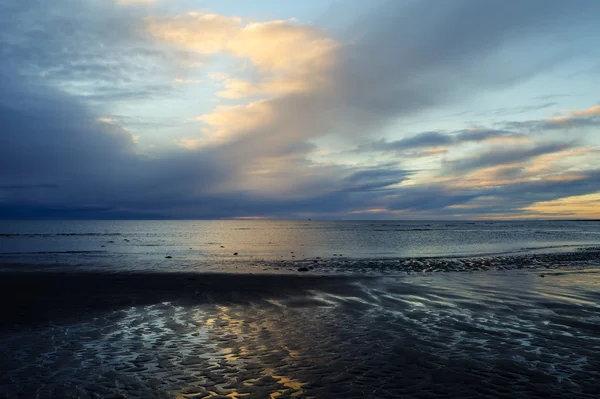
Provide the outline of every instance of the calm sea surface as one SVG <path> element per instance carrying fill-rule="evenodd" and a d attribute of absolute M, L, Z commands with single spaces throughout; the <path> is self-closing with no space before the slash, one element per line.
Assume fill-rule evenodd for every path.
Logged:
<path fill-rule="evenodd" d="M 370 222 L 270 221 L 2 221 L 0 225 L 0 261 L 24 263 L 52 263 L 88 265 L 109 265 L 123 270 L 144 268 L 159 270 L 180 267 L 201 269 L 207 265 L 230 261 L 295 261 L 314 259 L 370 259 L 483 256 L 570 251 L 577 247 L 600 246 L 600 222 L 559 222 L 553 221 L 531 222 Z M 166 262 L 167 255 L 175 260 Z"/>

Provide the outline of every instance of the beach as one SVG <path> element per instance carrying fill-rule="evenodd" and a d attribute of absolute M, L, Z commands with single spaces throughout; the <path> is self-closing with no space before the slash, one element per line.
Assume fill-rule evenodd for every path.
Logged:
<path fill-rule="evenodd" d="M 106 231 L 105 224 L 90 223 L 80 232 L 67 223 L 72 233 L 5 232 L 0 267 L 0 392 L 6 398 L 353 398 L 528 397 L 593 398 L 600 390 L 600 249 L 590 240 L 578 242 L 572 237 L 593 237 L 598 227 L 590 224 L 539 225 L 521 224 L 523 233 L 553 237 L 534 247 L 510 251 L 513 240 L 495 242 L 496 253 L 486 253 L 490 240 L 472 255 L 441 254 L 431 247 L 410 256 L 392 256 L 393 243 L 386 241 L 370 247 L 378 256 L 359 257 L 336 245 L 339 230 L 348 230 L 348 224 L 326 224 L 303 231 L 293 226 L 291 238 L 260 235 L 268 227 L 291 228 L 284 224 L 227 224 L 211 236 L 198 236 L 214 253 L 201 256 L 186 254 L 192 235 L 182 228 L 164 232 L 163 246 L 141 256 L 136 250 L 155 238 L 118 230 Z M 400 225 L 352 226 L 355 241 L 383 230 L 417 243 L 444 237 L 445 243 L 467 239 L 477 243 L 477 230 L 503 237 L 506 226 L 468 225 L 443 227 L 443 236 L 435 226 L 419 227 Z M 228 230 L 249 234 L 236 246 L 226 234 Z M 110 250 L 92 255 L 80 249 L 103 245 Z M 317 233 L 328 247 L 311 247 L 310 238 Z M 27 246 L 31 252 L 16 254 L 7 247 Z M 56 251 L 41 251 L 43 246 L 53 246 Z M 250 249 L 265 241 L 264 248 Z"/>
<path fill-rule="evenodd" d="M 161 398 L 247 397 L 251 398 L 318 397 L 594 397 L 599 390 L 600 340 L 600 269 L 545 271 L 522 270 L 461 273 L 457 272 L 431 273 L 402 277 L 372 277 L 338 276 L 147 273 L 102 274 L 85 272 L 9 273 L 2 277 L 1 391 L 8 397 L 128 397 Z"/>
<path fill-rule="evenodd" d="M 600 398 L 600 134 L 600 45 L 600 0 L 380 0 L 255 1 L 233 0 L 0 0 L 0 399 L 169 399 Z"/>

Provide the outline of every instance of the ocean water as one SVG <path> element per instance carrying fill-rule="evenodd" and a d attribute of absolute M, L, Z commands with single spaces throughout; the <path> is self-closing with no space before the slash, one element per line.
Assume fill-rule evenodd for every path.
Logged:
<path fill-rule="evenodd" d="M 426 222 L 126 221 L 54 222 L 0 222 L 0 398 L 158 398 L 162 399 L 293 398 L 598 398 L 600 393 L 600 222 Z"/>
<path fill-rule="evenodd" d="M 272 221 L 2 221 L 0 225 L 0 262 L 72 265 L 112 268 L 119 270 L 186 270 L 207 271 L 230 270 L 231 262 L 273 269 L 277 262 L 285 262 L 283 269 L 290 268 L 289 264 L 309 260 L 346 260 L 346 269 L 352 269 L 352 259 L 381 259 L 486 257 L 566 252 L 581 248 L 600 246 L 600 222 L 563 221 L 499 222 L 370 222 Z"/>

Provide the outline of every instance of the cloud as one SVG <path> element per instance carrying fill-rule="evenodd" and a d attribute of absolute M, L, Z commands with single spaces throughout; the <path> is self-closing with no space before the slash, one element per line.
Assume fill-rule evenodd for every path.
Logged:
<path fill-rule="evenodd" d="M 0 148 L 0 187 L 0 217 L 35 215 L 39 216 L 45 212 L 49 215 L 71 215 L 68 217 L 84 217 L 108 215 L 152 215 L 157 218 L 168 209 L 173 210 L 201 196 L 213 196 L 220 181 L 230 179 L 239 165 L 231 166 L 210 154 L 200 155 L 183 152 L 157 157 L 148 157 L 138 153 L 135 137 L 118 125 L 114 120 L 96 115 L 73 97 L 28 78 L 17 77 L 14 71 L 3 68 L 0 80 L 0 117 L 4 131 Z"/>
<path fill-rule="evenodd" d="M 146 25 L 148 32 L 153 36 L 172 44 L 206 54 L 212 54 L 225 50 L 227 44 L 235 34 L 241 21 L 238 17 L 228 17 L 220 15 L 191 12 L 187 14 L 171 18 L 149 18 Z"/>
<path fill-rule="evenodd" d="M 11 185 L 0 185 L 0 190 L 20 190 L 41 189 L 52 189 L 59 188 L 59 186 L 54 184 L 13 184 Z"/>
<path fill-rule="evenodd" d="M 400 187 L 393 192 L 387 194 L 385 203 L 379 203 L 381 209 L 386 209 L 389 215 L 401 215 L 408 218 L 430 217 L 432 215 L 464 218 L 483 217 L 501 217 L 516 216 L 527 217 L 529 209 L 524 209 L 535 203 L 564 197 L 597 192 L 600 188 L 600 169 L 585 171 L 578 179 L 570 180 L 535 180 L 503 184 L 498 186 L 472 187 L 458 189 L 441 184 L 436 184 Z"/>
<path fill-rule="evenodd" d="M 499 130 L 479 128 L 472 128 L 455 131 L 451 133 L 446 133 L 434 131 L 420 133 L 414 136 L 408 137 L 394 141 L 388 141 L 384 139 L 370 143 L 364 144 L 359 147 L 358 151 L 401 152 L 409 150 L 427 148 L 434 154 L 440 152 L 440 147 L 447 149 L 444 147 L 455 146 L 471 142 L 488 142 L 496 143 L 500 142 L 504 143 L 517 142 L 522 143 L 530 140 L 522 134 L 504 130 Z"/>
<path fill-rule="evenodd" d="M 222 143 L 227 141 L 232 137 L 250 132 L 271 123 L 275 116 L 272 103 L 265 101 L 257 101 L 246 105 L 230 106 L 219 106 L 211 113 L 197 117 L 196 120 L 203 122 L 211 128 L 211 133 L 207 140 L 208 143 Z"/>
<path fill-rule="evenodd" d="M 485 148 L 484 152 L 454 154 L 437 174 L 422 179 L 418 168 L 405 168 L 401 159 L 391 163 L 374 162 L 349 166 L 327 162 L 312 162 L 309 157 L 319 150 L 314 140 L 331 135 L 341 142 L 372 142 L 390 123 L 401 123 L 406 116 L 417 118 L 432 109 L 522 82 L 555 65 L 564 53 L 561 46 L 530 54 L 514 63 L 514 56 L 524 43 L 543 43 L 547 34 L 565 32 L 575 19 L 579 26 L 594 26 L 598 3 L 582 1 L 575 7 L 559 0 L 520 2 L 462 0 L 440 3 L 391 1 L 347 28 L 347 37 L 341 38 L 317 28 L 288 20 L 251 22 L 242 18 L 204 13 L 191 13 L 170 17 L 147 17 L 139 7 L 119 7 L 113 2 L 86 2 L 57 0 L 50 14 L 37 2 L 0 2 L 0 49 L 4 61 L 0 67 L 0 119 L 3 129 L 0 151 L 0 217 L 81 217 L 212 218 L 253 216 L 297 217 L 309 214 L 324 217 L 431 217 L 464 215 L 475 202 L 479 213 L 518 213 L 531 204 L 600 190 L 600 174 L 590 161 L 589 170 L 576 169 L 565 156 L 565 174 L 550 167 L 550 156 L 578 150 L 573 143 L 536 141 L 523 128 L 440 130 L 391 141 L 375 141 L 370 149 L 399 152 L 412 148 L 438 154 L 471 143 Z M 134 122 L 152 132 L 164 122 L 157 116 L 122 115 L 129 107 L 111 110 L 113 103 L 153 99 L 159 104 L 187 81 L 186 68 L 200 67 L 225 56 L 236 63 L 232 73 L 207 73 L 219 88 L 221 104 L 209 112 L 202 112 L 172 139 L 178 144 L 144 153 L 133 135 L 121 124 Z M 462 186 L 456 182 L 485 169 L 495 179 Z M 593 111 L 579 111 L 565 117 L 590 120 L 598 116 Z M 503 148 L 507 140 L 524 146 Z"/>
<path fill-rule="evenodd" d="M 406 179 L 411 173 L 411 171 L 394 169 L 390 166 L 386 168 L 375 168 L 360 170 L 343 179 L 342 182 L 342 190 L 349 192 L 353 191 L 360 192 L 383 189 L 390 186 L 400 183 Z"/>
<path fill-rule="evenodd" d="M 277 20 L 260 23 L 245 23 L 240 17 L 227 17 L 222 15 L 191 12 L 184 15 L 168 18 L 148 18 L 146 27 L 151 35 L 166 42 L 202 53 L 211 54 L 226 52 L 236 57 L 250 60 L 261 72 L 269 72 L 280 71 L 286 73 L 302 74 L 309 73 L 313 70 L 321 70 L 331 62 L 330 53 L 337 46 L 336 42 L 328 38 L 316 28 L 296 24 L 290 21 Z"/>
<path fill-rule="evenodd" d="M 294 121 L 272 116 L 286 113 L 285 106 L 298 100 L 297 108 L 300 112 L 314 108 L 303 103 L 304 98 L 291 96 L 306 95 L 307 101 L 316 92 L 322 91 L 330 80 L 330 74 L 336 63 L 336 52 L 339 45 L 315 27 L 300 25 L 291 21 L 269 21 L 261 23 L 244 22 L 240 17 L 228 17 L 220 15 L 194 12 L 169 18 L 149 18 L 146 22 L 147 31 L 157 39 L 184 49 L 196 51 L 201 54 L 214 54 L 225 53 L 237 59 L 248 60 L 253 65 L 260 77 L 254 82 L 215 73 L 210 75 L 223 83 L 224 89 L 216 94 L 222 98 L 235 99 L 257 96 L 267 96 L 261 101 L 255 101 L 239 106 L 220 106 L 210 113 L 201 116 L 196 119 L 205 122 L 211 132 L 207 143 L 222 142 L 226 139 L 232 140 L 239 136 L 257 135 L 263 127 L 278 123 L 287 126 L 273 126 L 264 130 L 298 130 L 288 126 Z M 301 139 L 324 132 L 320 129 L 311 134 L 305 134 L 295 139 Z M 284 132 L 277 132 L 279 136 L 284 137 Z"/>
<path fill-rule="evenodd" d="M 584 26 L 591 26 L 592 20 L 584 14 L 600 6 L 591 2 L 579 3 L 579 7 L 569 7 L 559 1 L 532 1 L 516 5 L 500 1 L 485 2 L 461 0 L 437 5 L 433 11 L 429 2 L 388 2 L 356 27 L 358 38 L 343 54 L 341 72 L 337 74 L 338 88 L 347 107 L 356 110 L 357 122 L 362 120 L 371 124 L 385 122 L 387 117 L 405 115 L 470 95 L 484 88 L 506 87 L 529 78 L 559 62 L 558 53 L 539 51 L 514 63 L 514 52 L 524 42 L 538 43 L 544 40 L 547 34 L 567 28 L 574 17 Z M 358 123 L 359 131 L 363 131 L 363 123 Z"/>
<path fill-rule="evenodd" d="M 600 125 L 600 104 L 587 109 L 570 111 L 561 115 L 546 119 L 539 120 L 519 121 L 504 122 L 503 125 L 508 128 L 537 131 L 552 130 L 598 126 Z"/>
<path fill-rule="evenodd" d="M 380 142 L 379 146 L 374 147 L 376 148 L 385 149 L 390 147 L 396 149 L 409 149 L 423 147 L 434 147 L 452 144 L 453 140 L 450 136 L 436 132 L 425 132 L 419 134 L 416 136 L 399 140 L 394 142 L 388 143 L 384 141 Z"/>
<path fill-rule="evenodd" d="M 228 99 L 236 99 L 245 98 L 253 96 L 272 95 L 280 95 L 290 93 L 300 93 L 310 91 L 311 86 L 308 81 L 295 77 L 289 78 L 270 78 L 258 83 L 253 83 L 239 79 L 228 79 L 224 81 L 224 90 L 218 92 L 217 96 Z"/>
<path fill-rule="evenodd" d="M 447 169 L 454 173 L 460 172 L 464 172 L 476 169 L 498 165 L 505 165 L 513 163 L 526 161 L 532 158 L 542 155 L 560 152 L 572 147 L 572 144 L 566 143 L 547 143 L 525 148 L 509 148 L 496 149 L 479 154 L 474 156 L 453 161 L 447 161 L 445 165 Z"/>
<path fill-rule="evenodd" d="M 191 13 L 171 18 L 152 18 L 147 21 L 148 30 L 154 37 L 182 48 L 205 54 L 225 53 L 237 58 L 249 60 L 262 77 L 257 81 L 233 78 L 224 81 L 224 89 L 217 94 L 229 100 L 257 96 L 268 101 L 275 115 L 284 114 L 297 103 L 296 109 L 304 114 L 304 121 L 310 121 L 310 129 L 290 128 L 283 118 L 274 118 L 270 124 L 254 123 L 258 129 L 242 132 L 242 136 L 262 135 L 263 130 L 298 141 L 335 133 L 343 137 L 364 138 L 400 117 L 424 110 L 486 88 L 505 87 L 529 78 L 559 61 L 558 53 L 540 53 L 526 62 L 508 63 L 507 49 L 516 49 L 525 40 L 541 40 L 547 32 L 568 27 L 569 18 L 578 18 L 583 25 L 594 23 L 585 13 L 585 7 L 596 7 L 589 1 L 583 7 L 570 8 L 557 1 L 549 3 L 536 1 L 509 7 L 505 2 L 494 1 L 484 6 L 476 1 L 462 0 L 440 6 L 434 14 L 424 2 L 389 2 L 350 28 L 356 40 L 345 43 L 335 41 L 316 28 L 287 21 L 270 21 L 259 23 L 246 23 L 242 18 L 200 13 Z M 312 100 L 327 111 L 306 106 L 306 102 Z M 243 107 L 238 107 L 242 120 L 247 114 Z M 291 131 L 300 133 L 293 138 Z"/>
<path fill-rule="evenodd" d="M 0 45 L 4 66 L 29 79 L 43 81 L 45 85 L 53 87 L 96 105 L 163 96 L 173 92 L 170 75 L 174 65 L 181 63 L 191 54 L 169 49 L 161 49 L 139 32 L 136 26 L 139 20 L 141 11 L 137 7 L 129 8 L 117 7 L 113 1 L 84 2 L 69 0 L 58 0 L 51 3 L 30 1 L 15 2 L 11 1 L 0 2 L 0 23 L 2 34 Z M 195 53 L 192 58 L 200 57 Z"/>
<path fill-rule="evenodd" d="M 579 111 L 572 111 L 570 114 L 571 117 L 600 117 L 600 105 L 596 105 L 587 109 Z"/>
<path fill-rule="evenodd" d="M 600 192 L 597 193 L 573 196 L 569 196 L 549 201 L 536 202 L 522 209 L 531 212 L 541 217 L 555 217 L 586 218 L 591 218 L 600 219 Z"/>
<path fill-rule="evenodd" d="M 335 64 L 334 51 L 339 45 L 316 28 L 287 21 L 277 20 L 258 23 L 246 22 L 238 17 L 227 17 L 222 15 L 193 12 L 180 16 L 164 18 L 149 18 L 146 22 L 146 28 L 153 37 L 181 48 L 208 55 L 224 53 L 238 59 L 250 61 L 259 73 L 263 75 L 259 82 L 250 82 L 239 79 L 227 79 L 221 75 L 214 75 L 220 80 L 224 80 L 224 89 L 218 95 L 225 98 L 234 99 L 265 94 L 283 94 L 307 91 L 317 83 L 324 84 L 326 80 L 318 76 Z"/>
<path fill-rule="evenodd" d="M 557 105 L 557 102 L 546 102 L 541 104 L 529 105 L 508 107 L 504 107 L 496 109 L 489 113 L 477 113 L 476 116 L 482 116 L 490 114 L 496 116 L 500 116 L 513 115 L 527 113 L 531 111 L 543 110 Z"/>
<path fill-rule="evenodd" d="M 198 84 L 203 82 L 202 80 L 194 79 L 188 79 L 176 78 L 172 81 L 177 84 Z"/>

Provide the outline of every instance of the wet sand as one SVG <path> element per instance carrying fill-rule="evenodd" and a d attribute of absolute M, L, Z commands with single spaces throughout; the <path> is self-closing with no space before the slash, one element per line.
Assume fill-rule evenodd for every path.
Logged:
<path fill-rule="evenodd" d="M 87 317 L 92 313 L 100 313 L 126 307 L 171 302 L 187 306 L 206 303 L 245 303 L 251 300 L 266 300 L 272 298 L 293 298 L 297 296 L 305 296 L 308 290 L 334 290 L 357 278 L 349 276 L 318 276 L 226 274 L 206 273 L 108 273 L 86 272 L 13 272 L 1 274 L 0 283 L 0 327 L 14 329 L 31 327 L 59 319 L 76 320 L 82 317 Z"/>
<path fill-rule="evenodd" d="M 430 273 L 399 277 L 291 275 L 255 275 L 155 273 L 4 273 L 0 282 L 3 318 L 0 336 L 0 390 L 6 397 L 73 398 L 331 398 L 543 397 L 596 397 L 600 389 L 600 270 L 589 267 L 584 270 L 521 270 L 468 273 Z"/>

